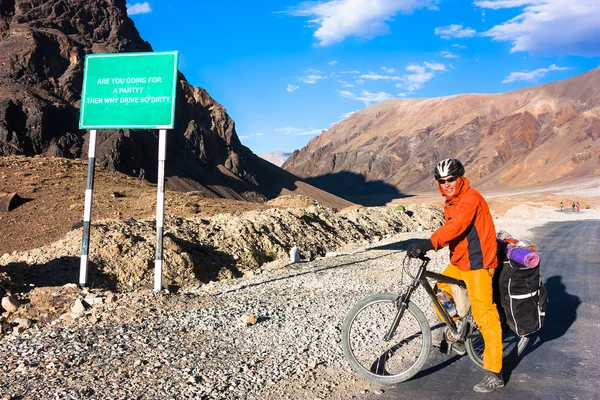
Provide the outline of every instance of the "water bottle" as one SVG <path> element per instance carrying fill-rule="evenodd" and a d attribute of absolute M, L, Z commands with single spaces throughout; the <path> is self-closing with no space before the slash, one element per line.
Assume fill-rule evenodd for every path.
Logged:
<path fill-rule="evenodd" d="M 447 294 L 446 292 L 445 292 L 438 288 L 436 296 L 438 300 L 441 304 L 446 310 L 451 317 L 456 315 L 457 313 L 456 308 L 454 304 Z"/>

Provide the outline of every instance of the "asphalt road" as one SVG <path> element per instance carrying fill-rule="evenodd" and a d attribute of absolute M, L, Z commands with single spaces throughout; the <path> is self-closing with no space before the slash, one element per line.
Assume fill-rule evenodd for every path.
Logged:
<path fill-rule="evenodd" d="M 472 391 L 472 387 L 482 379 L 484 372 L 473 364 L 466 355 L 462 357 L 443 355 L 433 347 L 428 362 L 422 371 L 410 381 L 395 385 L 382 387 L 384 394 L 368 394 L 357 397 L 364 400 L 417 399 L 576 399 L 581 400 L 600 399 L 600 220 L 582 220 L 584 221 L 552 222 L 534 231 L 533 239 L 542 254 L 541 271 L 549 297 L 546 320 L 542 329 L 534 334 L 523 354 L 516 360 L 504 367 L 506 387 L 490 394 L 479 394 Z"/>

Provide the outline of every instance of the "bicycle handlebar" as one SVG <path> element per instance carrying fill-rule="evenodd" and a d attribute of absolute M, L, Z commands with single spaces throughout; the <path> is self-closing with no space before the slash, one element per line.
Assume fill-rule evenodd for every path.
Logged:
<path fill-rule="evenodd" d="M 417 250 L 417 253 L 420 253 L 415 256 L 407 255 L 408 258 L 414 259 L 418 259 L 423 261 L 424 262 L 428 262 L 432 260 L 430 258 L 426 256 L 426 253 L 420 254 L 422 252 L 419 250 Z"/>

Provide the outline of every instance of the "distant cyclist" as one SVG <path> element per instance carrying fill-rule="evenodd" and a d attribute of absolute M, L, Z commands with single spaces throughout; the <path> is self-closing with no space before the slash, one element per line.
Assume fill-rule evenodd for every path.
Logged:
<path fill-rule="evenodd" d="M 497 308 L 492 299 L 492 280 L 497 264 L 497 246 L 495 228 L 488 205 L 479 192 L 470 187 L 470 181 L 464 177 L 464 168 L 459 160 L 451 158 L 439 162 L 435 167 L 434 175 L 441 193 L 446 198 L 444 210 L 445 224 L 434 232 L 430 238 L 411 243 L 407 251 L 408 255 L 412 257 L 420 256 L 430 250 L 438 250 L 446 246 L 450 248 L 450 264 L 442 274 L 465 281 L 474 319 L 482 334 L 485 345 L 483 357 L 484 367 L 487 373 L 483 380 L 472 388 L 477 392 L 488 393 L 505 386 L 501 372 L 502 368 L 502 331 Z M 451 294 L 449 285 L 439 283 L 438 288 Z M 457 348 L 464 355 L 464 345 L 454 343 L 452 348 Z"/>

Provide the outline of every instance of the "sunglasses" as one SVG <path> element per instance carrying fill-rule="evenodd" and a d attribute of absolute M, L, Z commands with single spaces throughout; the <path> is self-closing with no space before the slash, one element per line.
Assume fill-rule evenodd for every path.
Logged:
<path fill-rule="evenodd" d="M 450 183 L 455 181 L 459 178 L 456 176 L 452 176 L 445 179 L 437 179 L 438 182 L 443 185 L 444 184 L 447 182 L 451 182 Z"/>

